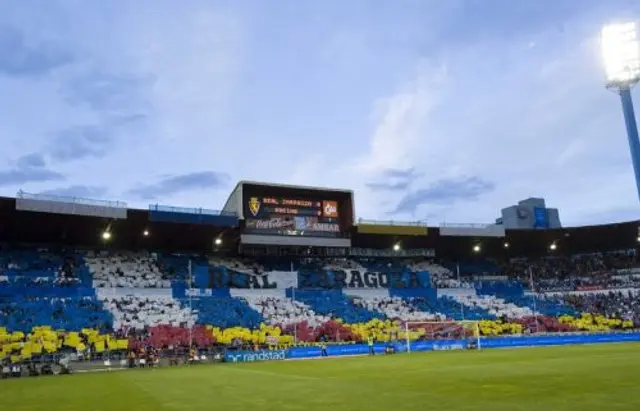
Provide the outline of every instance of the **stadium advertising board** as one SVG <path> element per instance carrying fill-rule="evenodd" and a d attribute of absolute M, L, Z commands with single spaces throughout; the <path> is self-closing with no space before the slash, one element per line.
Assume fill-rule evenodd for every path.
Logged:
<path fill-rule="evenodd" d="M 227 351 L 225 354 L 225 362 L 235 363 L 248 362 L 273 361 L 284 360 L 287 358 L 287 350 L 261 350 L 259 351 Z"/>
<path fill-rule="evenodd" d="M 339 225 L 336 223 L 322 222 L 316 217 L 302 217 L 298 216 L 294 217 L 288 216 L 277 216 L 262 220 L 258 219 L 247 219 L 245 227 L 249 229 L 275 231 L 307 231 L 336 233 L 340 231 Z"/>

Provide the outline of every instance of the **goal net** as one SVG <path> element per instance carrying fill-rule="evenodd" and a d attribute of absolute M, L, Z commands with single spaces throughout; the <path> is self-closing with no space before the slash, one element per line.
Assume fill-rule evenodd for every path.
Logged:
<path fill-rule="evenodd" d="M 469 321 L 465 320 L 459 321 L 453 321 L 437 321 L 415 322 L 406 322 L 404 329 L 407 351 L 409 354 L 412 350 L 412 346 L 423 347 L 422 349 L 444 350 L 465 349 L 481 349 L 479 321 Z"/>

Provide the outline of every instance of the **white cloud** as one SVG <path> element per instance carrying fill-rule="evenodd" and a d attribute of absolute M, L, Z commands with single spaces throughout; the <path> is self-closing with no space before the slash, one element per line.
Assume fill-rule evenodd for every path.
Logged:
<path fill-rule="evenodd" d="M 477 200 L 467 199 L 443 206 L 434 201 L 418 208 L 417 214 L 396 216 L 409 219 L 428 215 L 437 221 L 454 220 L 458 222 L 492 222 L 502 208 L 530 196 L 545 196 L 550 206 L 560 206 L 563 220 L 571 224 L 586 223 L 593 215 L 603 215 L 608 209 L 633 206 L 637 201 L 630 167 L 620 167 L 628 162 L 626 140 L 617 104 L 600 84 L 601 74 L 594 56 L 595 37 L 582 37 L 587 23 L 574 32 L 547 32 L 536 35 L 538 46 L 523 54 L 519 38 L 472 44 L 444 54 L 440 63 L 450 68 L 446 82 L 437 82 L 431 77 L 418 76 L 412 93 L 401 87 L 399 92 L 384 100 L 384 106 L 371 140 L 371 149 L 360 165 L 367 177 L 384 168 L 414 166 L 424 177 L 414 183 L 414 189 L 421 189 L 445 179 L 455 180 L 467 176 L 477 176 L 495 185 L 495 190 L 480 196 Z M 374 204 L 388 200 L 389 193 L 368 192 L 364 194 L 367 211 L 380 215 Z"/>
<path fill-rule="evenodd" d="M 610 210 L 629 210 L 637 204 L 623 123 L 616 97 L 603 89 L 595 39 L 602 17 L 597 10 L 567 18 L 560 30 L 551 15 L 549 25 L 484 27 L 478 19 L 460 25 L 463 2 L 416 3 L 415 8 L 389 8 L 380 13 L 361 5 L 349 9 L 353 16 L 322 2 L 301 13 L 284 14 L 234 7 L 223 9 L 208 2 L 189 2 L 188 6 L 169 2 L 119 2 L 89 6 L 49 2 L 44 10 L 23 9 L 1 15 L 0 23 L 22 28 L 33 44 L 59 44 L 77 60 L 36 81 L 0 77 L 0 87 L 14 97 L 0 101 L 0 140 L 10 141 L 1 158 L 9 167 L 13 158 L 49 147 L 60 130 L 90 126 L 108 128 L 114 109 L 101 110 L 110 100 L 129 114 L 145 114 L 139 122 L 115 129 L 97 158 L 86 158 L 73 162 L 46 163 L 55 171 L 68 176 L 68 186 L 107 187 L 109 193 L 135 204 L 127 195 L 133 183 L 148 184 L 161 175 L 183 175 L 203 170 L 228 174 L 232 180 L 247 179 L 355 189 L 358 216 L 372 218 L 430 219 L 434 221 L 487 222 L 498 216 L 499 209 L 528 196 L 545 196 L 550 206 L 560 206 L 563 221 L 575 224 L 612 216 Z M 407 187 L 414 195 L 444 182 L 481 181 L 496 188 L 446 204 L 434 202 L 418 205 L 414 212 L 392 215 L 404 193 L 373 189 L 388 169 L 403 170 L 417 170 Z M 112 79 L 143 79 L 134 94 L 117 94 L 113 101 L 94 94 L 93 103 L 71 104 L 63 88 L 92 70 Z M 220 189 L 167 195 L 165 201 L 187 206 L 220 208 L 227 195 Z M 55 188 L 45 182 L 32 182 L 25 188 L 40 191 Z M 429 24 L 417 13 L 429 11 Z"/>

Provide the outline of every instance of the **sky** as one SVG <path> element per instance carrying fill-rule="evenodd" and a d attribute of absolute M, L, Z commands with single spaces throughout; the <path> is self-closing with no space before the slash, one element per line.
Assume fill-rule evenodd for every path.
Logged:
<path fill-rule="evenodd" d="M 239 180 L 353 189 L 357 218 L 439 223 L 492 223 L 502 209 L 528 197 L 545 197 L 548 207 L 557 207 L 564 226 L 608 223 L 640 218 L 640 211 L 619 98 L 605 89 L 598 34 L 606 22 L 640 20 L 640 2 L 633 0 L 277 0 L 181 0 L 0 0 L 0 195 L 13 196 L 20 191 L 126 202 L 130 207 L 145 208 L 152 204 L 220 209 Z M 632 92 L 640 108 L 640 87 Z"/>

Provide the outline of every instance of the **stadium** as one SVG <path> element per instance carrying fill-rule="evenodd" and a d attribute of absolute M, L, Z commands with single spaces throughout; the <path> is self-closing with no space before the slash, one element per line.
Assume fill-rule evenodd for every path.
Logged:
<path fill-rule="evenodd" d="M 520 201 L 516 218 L 531 229 L 506 229 L 504 224 L 432 227 L 420 222 L 354 221 L 354 199 L 351 191 L 281 185 L 242 181 L 237 185 L 220 211 L 151 205 L 148 210 L 128 209 L 124 203 L 18 193 L 16 198 L 0 198 L 0 243 L 0 354 L 3 364 L 0 396 L 7 409 L 110 409 L 137 408 L 203 409 L 214 404 L 225 409 L 253 408 L 314 410 L 336 405 L 348 409 L 432 409 L 428 402 L 453 409 L 536 409 L 542 400 L 550 409 L 637 409 L 639 398 L 628 394 L 637 389 L 640 363 L 640 267 L 637 256 L 640 222 L 573 228 L 550 228 L 554 209 L 539 210 L 540 198 Z"/>
<path fill-rule="evenodd" d="M 283 94 L 281 100 L 251 105 L 262 98 L 257 77 L 232 77 L 205 85 L 184 68 L 192 64 L 205 78 L 227 75 L 240 59 L 216 54 L 209 62 L 206 51 L 233 39 L 251 37 L 242 32 L 245 21 L 214 17 L 197 9 L 186 20 L 177 18 L 183 5 L 168 12 L 155 32 L 141 26 L 164 8 L 157 2 L 136 21 L 134 8 L 117 9 L 115 14 L 145 35 L 133 35 L 108 16 L 112 5 L 98 11 L 99 20 L 87 20 L 73 13 L 67 19 L 44 7 L 47 18 L 33 19 L 34 9 L 23 12 L 33 27 L 52 17 L 70 27 L 82 21 L 89 33 L 93 25 L 118 27 L 109 35 L 101 31 L 95 49 L 107 49 L 113 37 L 117 60 L 142 70 L 164 61 L 181 69 L 168 78 L 128 71 L 114 74 L 107 58 L 103 61 L 83 53 L 91 47 L 83 43 L 81 50 L 56 49 L 46 36 L 37 41 L 0 26 L 0 74 L 53 92 L 96 124 L 40 132 L 11 125 L 5 127 L 19 135 L 2 146 L 26 151 L 0 171 L 0 187 L 11 187 L 15 197 L 0 197 L 0 404 L 6 410 L 640 410 L 640 221 L 563 228 L 558 208 L 548 207 L 544 198 L 528 198 L 498 211 L 495 222 L 489 224 L 432 224 L 424 221 L 368 220 L 356 215 L 356 193 L 350 189 L 238 181 L 224 203 L 196 209 L 157 203 L 131 208 L 124 202 L 61 195 L 60 192 L 111 193 L 111 186 L 75 185 L 49 189 L 44 183 L 66 182 L 71 161 L 103 158 L 117 148 L 111 132 L 127 136 L 123 168 L 151 161 L 165 144 L 151 169 L 163 172 L 157 183 L 109 182 L 118 185 L 123 195 L 151 201 L 180 196 L 202 187 L 225 188 L 226 173 L 211 170 L 179 175 L 181 150 L 191 166 L 201 154 L 208 166 L 224 167 L 221 157 L 250 169 L 250 152 L 261 151 L 269 161 L 254 167 L 264 173 L 294 156 L 303 166 L 322 158 L 324 149 L 348 154 L 338 159 L 364 170 L 360 187 L 383 187 L 380 197 L 406 190 L 396 210 L 382 215 L 416 215 L 417 207 L 439 204 L 443 210 L 455 203 L 439 201 L 443 191 L 464 191 L 465 186 L 438 179 L 430 189 L 411 188 L 417 172 L 406 160 L 420 128 L 389 127 L 389 124 L 420 123 L 429 111 L 413 113 L 409 106 L 431 106 L 424 90 L 430 70 L 418 75 L 416 95 L 402 91 L 395 98 L 375 99 L 376 113 L 384 102 L 390 103 L 372 142 L 371 160 L 358 163 L 351 153 L 363 149 L 343 140 L 350 133 L 334 133 L 311 123 L 309 117 L 285 118 L 274 109 L 287 99 L 291 105 L 314 100 L 313 116 L 348 129 L 351 114 L 339 98 L 354 94 L 340 83 L 340 96 L 328 98 L 317 92 L 332 82 L 320 61 L 350 60 L 359 57 L 348 44 L 355 31 L 338 35 L 327 49 L 307 60 L 313 68 L 313 89 L 301 88 L 302 100 L 291 98 L 277 77 L 292 83 L 304 70 L 289 70 L 286 61 L 303 59 L 303 53 L 316 44 L 302 35 L 302 26 L 313 25 L 293 9 L 296 31 L 286 30 L 279 10 L 275 26 L 265 30 L 299 41 L 282 46 L 289 54 L 273 54 L 277 69 L 247 63 L 247 72 L 267 73 L 269 96 Z M 620 95 L 638 196 L 640 196 L 640 145 L 630 89 L 640 80 L 640 50 L 635 23 L 611 23 L 602 32 L 607 88 Z M 293 155 L 293 144 L 273 140 L 279 133 L 259 127 L 274 119 L 293 125 L 295 143 L 306 152 Z M 67 110 L 29 109 L 28 123 L 46 123 L 53 119 L 81 121 Z M 387 49 L 409 48 L 404 37 L 421 37 L 411 30 L 401 35 L 396 24 L 380 38 L 390 41 Z M 494 183 L 472 176 L 463 180 L 483 187 L 473 187 L 457 199 L 485 200 L 479 194 L 493 190 Z M 224 131 L 211 126 L 210 116 L 229 122 L 232 136 L 215 142 L 212 154 L 202 142 Z M 459 125 L 483 134 L 466 111 L 446 120 L 447 133 Z M 584 186 L 604 198 L 606 179 L 592 181 L 570 162 L 569 167 L 589 184 Z M 507 2 L 491 10 L 514 26 L 536 18 L 528 9 L 519 20 L 506 19 Z M 487 81 L 475 75 L 488 71 L 481 63 L 487 52 L 473 53 L 473 84 Z M 456 156 L 442 162 L 444 169 L 472 159 L 486 160 L 482 152 Z M 84 162 L 75 169 L 94 184 L 101 166 Z M 154 116 L 150 95 L 164 103 L 155 121 L 166 122 L 164 131 L 145 122 Z M 557 160 L 570 161 L 584 147 L 579 136 Z M 184 36 L 196 38 L 195 59 L 181 53 L 189 42 L 173 39 L 194 28 Z M 348 79 L 366 78 L 366 89 L 377 82 L 363 73 L 381 64 L 376 59 Z M 242 102 L 250 107 L 250 116 L 235 116 L 222 109 Z M 519 140 L 513 161 L 525 161 L 532 147 Z M 544 60 L 545 83 L 564 64 Z M 544 113 L 557 111 L 563 103 L 544 96 Z M 523 175 L 505 162 L 498 167 L 519 183 Z M 138 142 L 136 126 L 163 136 Z M 554 178 L 557 169 L 538 166 L 536 179 Z M 21 136 L 42 134 L 48 139 L 44 149 Z M 127 180 L 140 169 L 116 177 L 112 163 L 103 176 Z M 533 54 L 540 39 L 517 39 Z M 517 75 L 517 98 L 532 97 Z M 168 106 L 175 104 L 187 123 L 176 123 Z M 323 115 L 318 105 L 336 106 L 341 115 Z M 225 83 L 244 83 L 244 100 Z M 368 179 L 411 175 L 400 183 Z M 206 135 L 201 140 L 177 140 L 176 134 Z M 231 90 L 227 97 L 208 98 L 213 89 Z M 325 142 L 307 131 L 340 135 Z M 471 19 L 493 21 L 472 6 Z M 393 18 L 391 10 L 380 12 L 376 25 Z M 500 150 L 501 142 L 485 139 L 486 150 Z M 30 105 L 17 97 L 2 109 Z M 589 158 L 588 169 L 613 161 Z M 260 136 L 245 140 L 255 120 Z M 202 123 L 204 128 L 190 134 L 183 126 Z M 43 87 L 44 81 L 57 77 L 61 87 Z M 546 128 L 527 131 L 536 137 L 535 147 Z M 208 31 L 222 25 L 234 35 Z M 343 4 L 327 21 L 337 23 Z M 260 59 L 269 44 L 256 45 Z M 142 61 L 128 60 L 144 48 Z M 527 110 L 513 106 L 516 120 Z M 386 60 L 402 60 L 401 54 L 384 55 Z M 526 60 L 520 43 L 515 59 Z M 486 104 L 463 103 L 489 112 Z M 537 123 L 550 121 L 527 112 Z M 241 156 L 225 145 L 239 145 Z M 456 27 L 471 24 L 454 19 Z M 482 93 L 493 92 L 490 81 Z"/>

